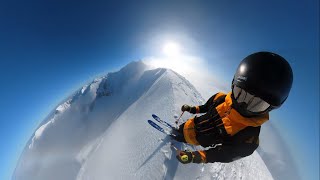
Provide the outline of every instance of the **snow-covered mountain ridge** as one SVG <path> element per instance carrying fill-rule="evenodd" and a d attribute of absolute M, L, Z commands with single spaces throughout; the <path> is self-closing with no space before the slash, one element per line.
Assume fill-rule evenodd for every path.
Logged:
<path fill-rule="evenodd" d="M 141 62 L 132 62 L 117 72 L 110 73 L 103 77 L 97 79 L 79 89 L 76 93 L 58 106 L 41 124 L 32 136 L 21 156 L 12 179 L 44 179 L 48 180 L 55 179 L 59 180 L 82 179 L 204 179 L 273 179 L 259 155 L 255 153 L 250 157 L 227 164 L 216 163 L 204 165 L 195 164 L 183 165 L 178 162 L 168 145 L 169 138 L 155 130 L 146 123 L 147 119 L 151 118 L 151 114 L 155 113 L 173 124 L 173 115 L 180 115 L 180 108 L 182 104 L 189 104 L 198 105 L 204 102 L 197 90 L 183 77 L 171 70 L 161 68 L 153 69 Z M 192 116 L 186 113 L 182 117 L 183 121 Z"/>

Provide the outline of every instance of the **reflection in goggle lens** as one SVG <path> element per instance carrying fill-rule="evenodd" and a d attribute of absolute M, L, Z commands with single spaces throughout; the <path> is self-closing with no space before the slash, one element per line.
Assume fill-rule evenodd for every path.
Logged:
<path fill-rule="evenodd" d="M 233 86 L 233 89 L 232 89 L 234 97 L 238 104 L 243 103 L 247 104 L 247 111 L 254 112 L 262 112 L 266 110 L 270 107 L 270 104 L 266 102 L 260 98 L 255 96 L 236 86 Z"/>

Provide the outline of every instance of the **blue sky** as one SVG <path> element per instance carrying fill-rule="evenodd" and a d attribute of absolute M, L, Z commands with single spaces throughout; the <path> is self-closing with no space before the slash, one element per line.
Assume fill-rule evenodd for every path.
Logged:
<path fill-rule="evenodd" d="M 319 2 L 315 0 L 307 0 L 302 2 L 282 1 L 163 1 L 130 1 L 126 2 L 98 1 L 32 1 L 12 1 L 0 2 L 0 52 L 1 102 L 0 136 L 3 140 L 0 152 L 1 159 L 0 172 L 0 179 L 10 179 L 12 173 L 19 157 L 26 143 L 38 125 L 55 106 L 79 87 L 97 76 L 120 68 L 131 61 L 161 55 L 163 40 L 168 39 L 178 42 L 189 55 L 200 57 L 204 60 L 208 71 L 216 75 L 221 83 L 230 84 L 234 72 L 240 60 L 252 52 L 264 50 L 276 52 L 286 58 L 292 66 L 294 74 L 293 88 L 287 101 L 282 108 L 273 112 L 274 122 L 291 148 L 300 172 L 305 179 L 319 179 L 319 57 Z"/>

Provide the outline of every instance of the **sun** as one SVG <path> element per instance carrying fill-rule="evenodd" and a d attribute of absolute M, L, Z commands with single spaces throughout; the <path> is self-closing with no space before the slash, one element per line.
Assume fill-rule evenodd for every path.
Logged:
<path fill-rule="evenodd" d="M 163 53 L 168 56 L 178 56 L 180 53 L 180 45 L 177 43 L 172 41 L 168 41 L 170 42 L 165 43 L 163 47 Z"/>

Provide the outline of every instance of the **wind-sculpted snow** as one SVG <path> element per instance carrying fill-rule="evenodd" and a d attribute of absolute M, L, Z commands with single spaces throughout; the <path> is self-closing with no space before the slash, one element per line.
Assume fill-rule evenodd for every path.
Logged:
<path fill-rule="evenodd" d="M 187 80 L 173 71 L 166 69 L 151 69 L 141 62 L 133 62 L 118 71 L 96 79 L 91 83 L 82 87 L 72 96 L 58 106 L 38 128 L 32 136 L 19 160 L 13 178 L 17 180 L 70 180 L 75 179 L 79 180 L 120 179 L 273 179 L 259 155 L 255 152 L 252 156 L 227 164 L 214 163 L 205 165 L 197 164 L 181 165 L 175 158 L 175 153 L 168 144 L 172 140 L 148 125 L 147 121 L 153 112 L 174 125 L 174 115 L 180 116 L 180 108 L 182 104 L 189 104 L 198 105 L 204 102 L 201 96 Z M 176 143 L 177 147 L 182 149 L 186 148 L 191 149 L 199 148 Z M 180 121 L 184 121 L 192 116 L 185 112 Z"/>

